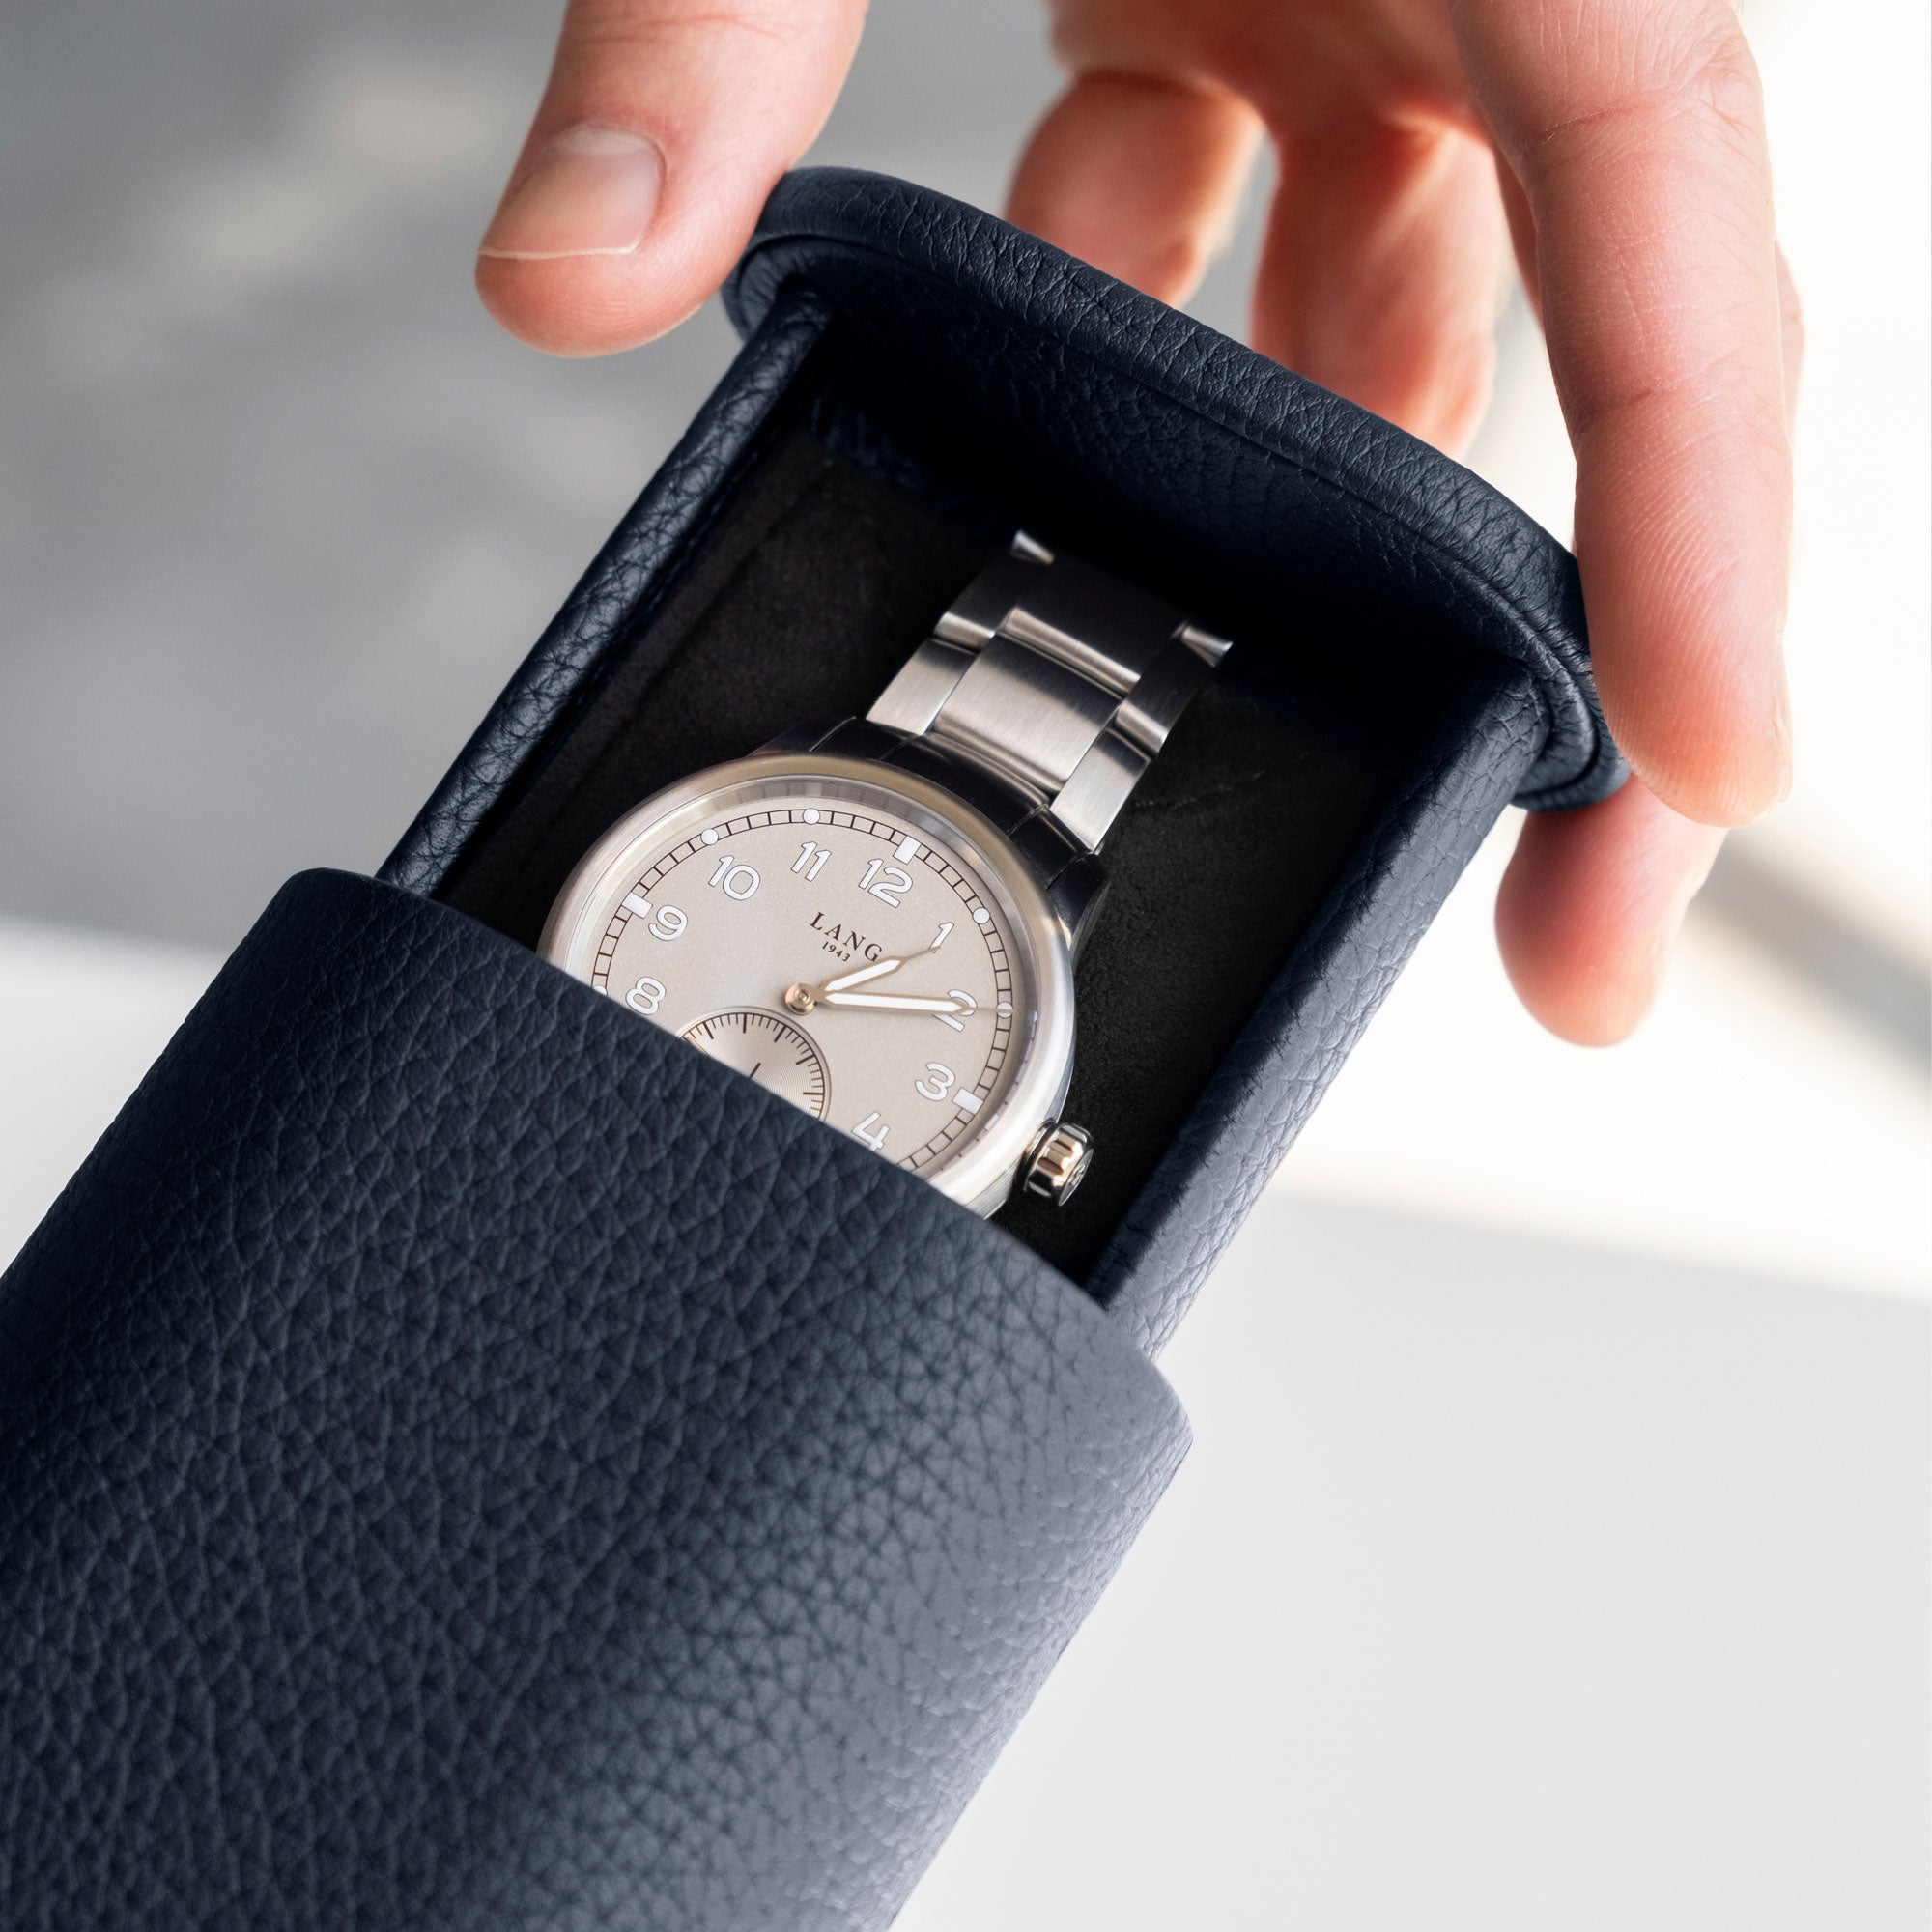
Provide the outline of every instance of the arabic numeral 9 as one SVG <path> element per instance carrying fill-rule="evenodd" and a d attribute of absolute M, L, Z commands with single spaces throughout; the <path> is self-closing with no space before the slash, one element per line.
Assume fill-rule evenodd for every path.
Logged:
<path fill-rule="evenodd" d="M 672 941 L 681 937 L 687 928 L 688 921 L 684 911 L 672 905 L 664 905 L 659 908 L 651 920 L 647 929 L 655 937 L 664 941 Z"/>

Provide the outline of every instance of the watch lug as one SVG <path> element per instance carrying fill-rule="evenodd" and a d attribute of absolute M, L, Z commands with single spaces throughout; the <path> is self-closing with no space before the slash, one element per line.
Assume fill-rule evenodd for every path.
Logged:
<path fill-rule="evenodd" d="M 819 749 L 837 727 L 837 723 L 820 721 L 791 726 L 757 749 L 753 755 L 771 755 L 804 753 Z"/>
<path fill-rule="evenodd" d="M 1091 859 L 1080 859 L 1065 867 L 1045 891 L 1049 907 L 1064 932 L 1070 953 L 1077 961 L 1107 892 L 1108 880 L 1102 867 Z"/>

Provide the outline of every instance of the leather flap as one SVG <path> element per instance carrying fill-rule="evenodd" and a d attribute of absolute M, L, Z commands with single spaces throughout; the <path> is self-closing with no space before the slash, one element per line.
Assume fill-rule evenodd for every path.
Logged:
<path fill-rule="evenodd" d="M 808 283 L 863 340 L 866 363 L 882 382 L 896 379 L 923 410 L 952 412 L 953 434 L 1001 444 L 1020 493 L 1029 470 L 1060 460 L 1121 517 L 1145 526 L 1149 554 L 1166 531 L 1185 533 L 1197 572 L 1217 573 L 1288 610 L 1319 588 L 1332 611 L 1395 595 L 1433 627 L 1523 664 L 1534 675 L 1548 713 L 1548 738 L 1519 798 L 1535 810 L 1578 806 L 1609 794 L 1627 776 L 1595 698 L 1575 561 L 1561 545 L 1481 479 L 1403 431 L 1187 317 L 979 210 L 903 182 L 848 169 L 803 169 L 780 183 L 725 295 L 739 329 L 753 330 L 789 284 Z"/>
<path fill-rule="evenodd" d="M 369 879 L 305 873 L 269 909 L 0 1285 L 0 1674 L 10 1749 L 0 1756 L 0 1893 L 10 1927 L 563 1927 L 884 1926 L 1122 1554 L 1183 1451 L 1186 1427 L 1170 1390 L 1115 1321 L 1018 1242 L 464 916 Z"/>

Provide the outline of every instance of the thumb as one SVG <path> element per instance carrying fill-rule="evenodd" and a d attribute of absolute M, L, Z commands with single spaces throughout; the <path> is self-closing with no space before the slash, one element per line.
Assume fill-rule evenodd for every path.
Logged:
<path fill-rule="evenodd" d="M 477 288 L 489 312 L 515 336 L 552 353 L 591 355 L 635 346 L 674 327 L 717 290 L 742 250 L 768 191 L 820 131 L 849 67 L 865 14 L 861 0 L 569 0 L 546 93 L 477 258 Z"/>

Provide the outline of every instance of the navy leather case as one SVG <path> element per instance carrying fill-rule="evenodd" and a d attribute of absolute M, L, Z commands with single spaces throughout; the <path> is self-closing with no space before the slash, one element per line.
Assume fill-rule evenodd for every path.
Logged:
<path fill-rule="evenodd" d="M 11 1927 L 871 1927 L 888 1923 L 1179 1463 L 1187 1429 L 1151 1360 L 1485 831 L 1510 798 L 1555 809 L 1602 797 L 1622 776 L 1590 689 L 1573 562 L 1479 480 L 1384 424 L 985 215 L 890 180 L 819 170 L 781 184 L 727 296 L 746 349 L 376 879 L 306 873 L 282 890 L 0 1285 L 0 1921 Z M 1127 572 L 1237 639 L 1225 683 L 1177 736 L 1118 840 L 1116 898 L 1082 967 L 1079 1097 L 1110 1127 L 1084 1219 L 1016 1208 L 993 1226 L 547 966 L 527 945 L 562 868 L 626 802 L 806 716 L 855 710 L 1013 525 Z M 1140 1003 L 1151 973 L 1203 983 L 1157 1026 Z"/>

